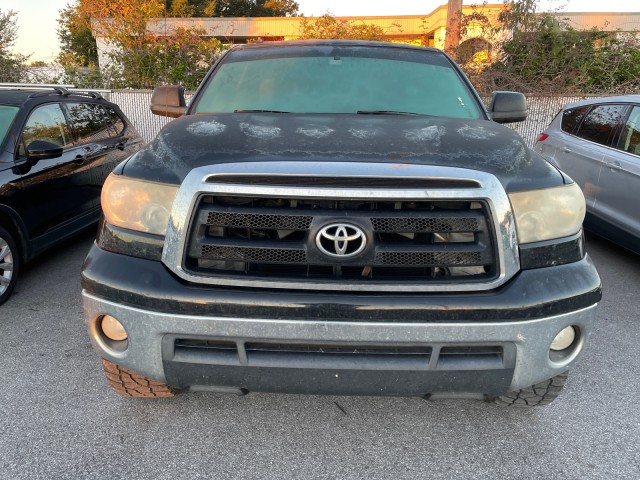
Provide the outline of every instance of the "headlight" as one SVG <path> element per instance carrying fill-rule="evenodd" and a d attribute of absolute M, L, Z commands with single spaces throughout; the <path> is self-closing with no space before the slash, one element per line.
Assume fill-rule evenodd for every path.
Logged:
<path fill-rule="evenodd" d="M 586 209 L 585 200 L 581 190 L 577 184 L 573 183 L 568 185 L 544 189 L 510 193 L 509 196 L 515 216 L 516 227 L 519 243 L 525 243 L 536 242 L 569 236 L 579 232 L 584 218 Z"/>
<path fill-rule="evenodd" d="M 110 174 L 103 187 L 101 197 L 102 207 L 106 222 L 112 225 L 132 230 L 159 235 L 165 235 L 171 210 L 178 188 L 174 185 L 168 185 L 134 179 L 120 175 Z"/>

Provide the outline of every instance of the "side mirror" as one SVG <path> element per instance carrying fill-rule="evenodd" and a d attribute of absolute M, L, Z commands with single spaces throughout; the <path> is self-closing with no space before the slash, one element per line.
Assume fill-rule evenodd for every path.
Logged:
<path fill-rule="evenodd" d="M 520 122 L 525 120 L 527 116 L 526 101 L 525 97 L 522 93 L 509 91 L 496 91 L 492 93 L 491 104 L 489 110 L 493 120 L 498 123 L 503 123 Z"/>
<path fill-rule="evenodd" d="M 153 114 L 174 118 L 182 116 L 186 111 L 186 103 L 184 93 L 184 87 L 180 86 L 161 86 L 154 89 L 151 100 L 151 110 Z"/>
<path fill-rule="evenodd" d="M 63 152 L 63 148 L 56 144 L 48 141 L 40 140 L 35 140 L 27 145 L 27 159 L 36 161 L 61 157 Z"/>

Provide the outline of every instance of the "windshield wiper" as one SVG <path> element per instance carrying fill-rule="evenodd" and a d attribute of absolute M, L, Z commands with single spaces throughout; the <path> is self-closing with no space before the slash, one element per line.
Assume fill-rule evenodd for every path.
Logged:
<path fill-rule="evenodd" d="M 398 111 L 388 110 L 359 110 L 355 113 L 366 115 L 404 115 L 421 116 L 422 114 L 411 112 Z"/>
<path fill-rule="evenodd" d="M 235 112 L 233 113 L 292 113 L 290 112 L 277 110 L 273 110 L 253 109 L 245 109 L 247 110 L 241 109 L 237 109 L 233 111 Z"/>

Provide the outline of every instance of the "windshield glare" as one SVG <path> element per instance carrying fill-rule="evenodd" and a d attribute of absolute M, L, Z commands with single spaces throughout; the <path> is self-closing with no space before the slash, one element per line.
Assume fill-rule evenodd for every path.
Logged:
<path fill-rule="evenodd" d="M 5 138 L 13 121 L 19 110 L 19 107 L 0 105 L 0 145 L 1 147 L 4 143 Z"/>
<path fill-rule="evenodd" d="M 195 113 L 226 113 L 241 110 L 266 110 L 297 113 L 347 113 L 389 111 L 461 118 L 482 118 L 477 104 L 468 88 L 446 58 L 438 52 L 374 47 L 324 47 L 312 48 L 287 47 L 276 49 L 237 50 L 229 53 L 205 87 L 195 106 Z"/>

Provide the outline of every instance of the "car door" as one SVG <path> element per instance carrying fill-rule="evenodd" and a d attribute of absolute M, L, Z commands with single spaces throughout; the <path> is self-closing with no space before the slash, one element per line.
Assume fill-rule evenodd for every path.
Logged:
<path fill-rule="evenodd" d="M 14 146 L 15 156 L 15 163 L 12 169 L 13 178 L 8 182 L 6 200 L 10 207 L 17 211 L 25 225 L 30 240 L 48 235 L 55 237 L 54 230 L 61 228 L 77 214 L 74 198 L 74 173 L 79 169 L 76 150 L 67 120 L 59 103 L 50 103 L 36 106 L 30 114 L 20 131 L 18 143 Z M 37 140 L 47 141 L 63 148 L 62 154 L 56 158 L 35 161 L 28 158 L 27 148 L 30 143 Z"/>
<path fill-rule="evenodd" d="M 636 105 L 632 107 L 621 131 L 615 149 L 611 149 L 605 156 L 604 163 L 598 186 L 597 209 L 605 220 L 635 236 L 640 238 L 640 106 Z"/>
<path fill-rule="evenodd" d="M 586 185 L 586 190 L 590 193 L 589 197 L 593 199 L 593 204 L 587 204 L 588 212 L 600 218 L 603 214 L 599 204 L 600 190 L 600 179 L 603 169 L 606 165 L 605 158 L 610 152 L 614 142 L 618 135 L 625 116 L 628 110 L 627 105 L 611 104 L 600 104 L 592 107 L 582 120 L 578 127 L 575 135 L 580 145 L 576 149 L 576 156 L 579 152 L 583 157 L 594 163 L 593 170 L 597 167 L 598 175 L 592 179 L 593 184 Z"/>
<path fill-rule="evenodd" d="M 548 140 L 555 147 L 552 162 L 571 177 L 581 188 L 585 196 L 587 207 L 592 208 L 595 203 L 598 180 L 602 166 L 603 154 L 600 148 L 580 137 L 579 127 L 592 107 L 588 106 L 583 106 L 565 110 L 562 114 L 560 127 L 561 131 Z"/>

